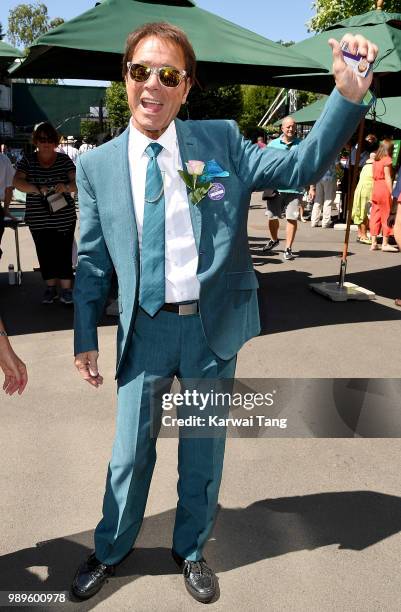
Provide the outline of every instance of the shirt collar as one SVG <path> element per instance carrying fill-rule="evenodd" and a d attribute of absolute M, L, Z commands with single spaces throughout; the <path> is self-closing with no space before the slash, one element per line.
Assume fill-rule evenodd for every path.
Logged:
<path fill-rule="evenodd" d="M 140 158 L 145 152 L 146 147 L 152 142 L 158 142 L 169 154 L 173 154 L 176 144 L 177 139 L 175 123 L 173 120 L 164 133 L 160 137 L 159 139 L 155 140 L 148 137 L 137 129 L 130 119 L 129 126 L 129 148 L 137 158 Z"/>
<path fill-rule="evenodd" d="M 280 137 L 280 142 L 284 145 L 288 147 L 291 147 L 294 143 L 295 145 L 298 140 L 299 140 L 296 136 L 291 142 L 287 142 L 282 138 L 284 137 Z"/>

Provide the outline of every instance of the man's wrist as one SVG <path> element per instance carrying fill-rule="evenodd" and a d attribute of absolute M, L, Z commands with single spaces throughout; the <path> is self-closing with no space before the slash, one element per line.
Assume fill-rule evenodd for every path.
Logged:
<path fill-rule="evenodd" d="M 344 92 L 337 86 L 337 90 L 340 94 L 342 96 L 348 101 L 355 104 L 367 106 L 371 106 L 376 100 L 375 95 L 368 89 L 362 98 L 361 98 L 360 94 L 350 96 Z"/>

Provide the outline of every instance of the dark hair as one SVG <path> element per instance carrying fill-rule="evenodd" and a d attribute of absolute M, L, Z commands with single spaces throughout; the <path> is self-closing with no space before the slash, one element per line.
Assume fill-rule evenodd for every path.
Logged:
<path fill-rule="evenodd" d="M 127 72 L 127 62 L 130 61 L 135 50 L 140 41 L 148 37 L 157 37 L 168 41 L 179 47 L 183 53 L 185 61 L 185 68 L 188 77 L 192 82 L 195 80 L 196 66 L 196 57 L 192 46 L 183 30 L 167 22 L 156 22 L 144 24 L 140 27 L 129 34 L 126 43 L 125 51 L 123 59 L 122 75 L 125 79 Z"/>
<path fill-rule="evenodd" d="M 377 140 L 373 142 L 365 141 L 364 151 L 368 152 L 369 154 L 378 150 L 379 146 L 379 142 Z"/>
<path fill-rule="evenodd" d="M 387 156 L 392 156 L 394 145 L 392 140 L 390 139 L 383 139 L 380 144 L 379 146 L 375 157 L 375 161 L 377 161 Z"/>
<path fill-rule="evenodd" d="M 60 139 L 59 135 L 55 128 L 48 122 L 41 122 L 35 126 L 32 135 L 32 140 L 34 144 L 37 144 L 38 139 L 40 135 L 44 135 L 47 139 L 56 144 L 58 144 Z"/>

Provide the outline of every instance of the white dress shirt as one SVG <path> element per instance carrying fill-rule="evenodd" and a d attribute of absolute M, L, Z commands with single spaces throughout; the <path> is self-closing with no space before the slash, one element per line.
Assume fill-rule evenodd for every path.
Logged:
<path fill-rule="evenodd" d="M 164 148 L 156 158 L 163 176 L 165 201 L 165 302 L 172 303 L 199 300 L 199 282 L 196 276 L 198 257 L 192 226 L 186 187 L 178 172 L 182 167 L 175 126 L 173 121 L 157 141 L 152 140 L 136 129 L 130 120 L 128 153 L 131 184 L 140 251 L 142 246 L 142 239 L 146 174 L 149 158 L 145 152 L 146 147 L 152 142 L 157 142 Z"/>

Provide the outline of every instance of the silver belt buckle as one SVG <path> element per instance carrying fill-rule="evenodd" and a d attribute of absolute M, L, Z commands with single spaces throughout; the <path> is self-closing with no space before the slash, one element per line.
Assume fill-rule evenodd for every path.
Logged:
<path fill-rule="evenodd" d="M 198 303 L 196 302 L 191 302 L 193 303 L 185 304 L 180 304 L 179 307 L 179 315 L 182 316 L 197 314 L 198 312 Z"/>

